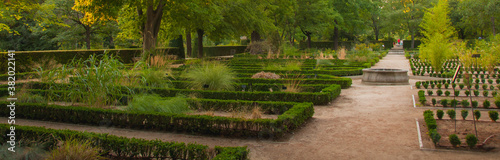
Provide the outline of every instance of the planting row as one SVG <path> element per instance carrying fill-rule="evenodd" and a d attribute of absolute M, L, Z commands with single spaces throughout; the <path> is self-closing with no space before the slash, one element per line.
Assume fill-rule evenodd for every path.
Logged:
<path fill-rule="evenodd" d="M 481 106 L 479 106 L 479 102 L 477 101 L 473 101 L 469 102 L 469 100 L 465 99 L 461 100 L 453 99 L 447 100 L 449 99 L 440 99 L 432 98 L 430 102 L 432 106 L 436 106 L 439 105 L 443 107 L 465 107 L 463 108 L 471 107 L 475 108 L 480 107 L 487 109 L 488 109 L 493 106 L 492 105 L 490 101 L 486 99 L 483 101 Z M 427 106 L 428 102 L 426 98 L 425 93 L 422 89 L 418 93 L 418 98 L 421 105 L 426 106 Z M 500 100 L 495 100 L 494 103 L 495 106 L 500 109 Z"/>
<path fill-rule="evenodd" d="M 163 142 L 159 140 L 148 140 L 132 138 L 119 137 L 107 134 L 98 134 L 94 133 L 65 130 L 61 130 L 47 129 L 39 127 L 18 126 L 11 126 L 4 124 L 0 124 L 0 132 L 4 136 L 0 136 L 0 142 L 3 144 L 13 139 L 5 135 L 11 134 L 12 127 L 15 129 L 15 138 L 16 142 L 23 142 L 15 148 L 18 152 L 22 147 L 28 147 L 43 144 L 41 149 L 46 150 L 56 150 L 59 143 L 63 141 L 79 141 L 84 142 L 83 146 L 88 145 L 93 148 L 95 147 L 98 153 L 95 156 L 103 155 L 112 159 L 242 159 L 248 159 L 249 150 L 244 147 L 221 147 L 217 146 L 211 150 L 207 145 L 193 144 L 189 144 L 174 142 Z M 88 156 L 93 151 L 86 147 L 86 150 L 79 149 L 70 151 L 72 155 L 81 156 Z M 37 154 L 41 154 L 40 151 L 31 151 L 27 148 L 27 153 L 14 153 L 17 154 L 30 154 L 33 159 Z M 78 146 L 83 144 L 74 144 Z M 12 158 L 13 156 L 3 158 Z"/>

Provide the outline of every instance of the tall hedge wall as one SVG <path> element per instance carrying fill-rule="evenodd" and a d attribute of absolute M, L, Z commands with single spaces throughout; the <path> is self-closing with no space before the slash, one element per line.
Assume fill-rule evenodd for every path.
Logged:
<path fill-rule="evenodd" d="M 413 41 L 409 40 L 403 40 L 403 48 L 406 49 L 411 49 L 411 42 Z M 414 48 L 419 48 L 419 46 L 421 43 L 421 41 L 419 40 L 415 40 Z"/>
<path fill-rule="evenodd" d="M 48 129 L 40 127 L 20 126 L 15 126 L 16 141 L 23 140 L 27 142 L 43 143 L 48 144 L 48 148 L 52 149 L 56 147 L 59 140 L 65 141 L 63 140 L 75 139 L 84 141 L 88 140 L 92 146 L 102 149 L 102 153 L 103 153 L 112 158 L 123 159 L 213 159 L 237 159 L 241 160 L 248 159 L 249 150 L 245 147 L 222 147 L 216 146 L 212 151 L 207 145 L 193 144 L 188 144 L 177 142 L 165 142 L 158 140 L 148 140 L 122 137 L 106 134 L 101 134 L 89 132 L 83 132 L 67 130 L 62 130 Z M 10 125 L 4 124 L 0 124 L 0 133 L 2 134 L 0 143 L 5 143 L 10 138 L 6 136 L 10 131 Z"/>
<path fill-rule="evenodd" d="M 244 53 L 247 47 L 246 45 L 241 45 L 237 46 L 219 46 L 203 47 L 204 55 L 205 57 L 222 56 L 228 56 L 233 55 L 239 53 Z M 196 49 L 196 52 L 195 56 L 197 54 L 197 50 Z"/>

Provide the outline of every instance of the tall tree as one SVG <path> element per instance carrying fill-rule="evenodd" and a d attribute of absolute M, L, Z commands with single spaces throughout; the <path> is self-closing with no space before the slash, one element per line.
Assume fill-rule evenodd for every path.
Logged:
<path fill-rule="evenodd" d="M 424 13 L 425 9 L 431 7 L 430 0 L 390 0 L 391 8 L 393 11 L 391 18 L 395 19 L 400 21 L 395 24 L 401 24 L 401 27 L 408 31 L 411 37 L 411 48 L 415 48 L 415 38 L 418 33 L 420 24 L 422 20 Z"/>
<path fill-rule="evenodd" d="M 434 70 L 438 71 L 442 71 L 442 65 L 447 58 L 452 55 L 451 46 L 452 48 L 452 40 L 454 39 L 455 29 L 451 25 L 450 19 L 448 15 L 449 14 L 448 1 L 446 0 L 439 0 L 439 2 L 432 8 L 426 11 L 421 25 L 422 29 L 421 33 L 423 34 L 422 44 L 420 47 L 420 56 L 424 59 L 430 60 L 432 66 Z"/>
<path fill-rule="evenodd" d="M 474 33 L 478 31 L 480 32 L 480 36 L 484 37 L 483 33 L 491 28 L 491 32 L 494 36 L 496 33 L 496 27 L 497 23 L 494 23 L 500 18 L 500 1 L 496 0 L 464 0 L 460 2 L 459 7 L 463 17 L 462 21 L 466 27 L 467 31 Z"/>
<path fill-rule="evenodd" d="M 295 24 L 307 38 L 307 47 L 311 49 L 311 35 L 315 33 L 321 33 L 331 25 L 333 25 L 333 21 L 336 16 L 341 16 L 337 12 L 333 11 L 331 5 L 325 0 L 298 0 L 298 7 L 295 13 Z"/>

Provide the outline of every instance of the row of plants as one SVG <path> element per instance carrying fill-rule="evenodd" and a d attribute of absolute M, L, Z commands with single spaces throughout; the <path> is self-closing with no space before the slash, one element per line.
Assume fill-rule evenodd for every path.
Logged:
<path fill-rule="evenodd" d="M 499 115 L 498 111 L 488 111 L 489 118 L 494 122 L 495 122 L 499 119 Z M 450 119 L 455 120 L 456 118 L 456 112 L 454 109 L 450 109 L 446 111 L 446 113 Z M 460 113 L 463 120 L 467 120 L 466 119 L 469 114 L 469 111 L 467 110 L 461 110 Z M 443 110 L 437 110 L 436 113 L 436 115 L 439 120 L 443 120 L 442 119 L 445 113 Z M 476 121 L 479 121 L 479 119 L 481 116 L 481 112 L 478 110 L 474 110 L 473 114 Z"/>
<path fill-rule="evenodd" d="M 16 118 L 22 118 L 38 120 L 80 124 L 100 126 L 105 125 L 123 128 L 138 129 L 144 129 L 160 131 L 177 131 L 196 134 L 211 135 L 222 135 L 230 137 L 250 137 L 273 138 L 279 138 L 296 129 L 314 114 L 313 103 L 303 103 L 297 104 L 282 114 L 276 119 L 249 119 L 199 115 L 189 115 L 170 113 L 149 112 L 135 111 L 125 111 L 95 108 L 72 106 L 63 106 L 42 104 L 30 103 L 20 103 L 16 105 Z M 0 116 L 7 116 L 11 113 L 7 107 L 3 107 L 0 110 Z M 4 106 L 9 102 L 0 102 Z"/>
<path fill-rule="evenodd" d="M 51 153 L 50 158 L 58 159 L 77 158 L 104 159 L 104 157 L 108 157 L 112 159 L 242 159 L 240 160 L 248 159 L 249 150 L 244 147 L 222 147 L 216 146 L 212 149 L 205 145 L 195 144 L 188 144 L 176 142 L 165 142 L 158 140 L 148 140 L 122 137 L 106 134 L 100 134 L 88 132 L 82 132 L 66 130 L 60 130 L 48 129 L 40 127 L 18 126 L 14 126 L 15 130 L 16 139 L 20 139 L 23 143 L 19 147 L 28 147 L 34 145 L 41 145 L 42 149 L 47 150 L 57 150 Z M 6 135 L 11 132 L 10 125 L 0 124 L 1 143 L 5 145 L 9 139 Z M 63 146 L 63 150 L 57 152 L 58 144 L 62 141 L 71 141 L 75 142 L 82 141 L 85 144 L 75 144 L 81 148 L 70 149 L 71 146 Z M 16 153 L 7 153 L 4 158 L 9 158 L 18 157 L 13 154 L 26 154 L 23 159 L 39 158 L 32 155 L 37 150 L 27 150 L 26 152 Z M 88 147 L 82 148 L 82 147 L 87 145 L 97 149 L 92 149 Z"/>
<path fill-rule="evenodd" d="M 487 99 L 483 101 L 481 106 L 479 106 L 479 102 L 478 101 L 474 101 L 468 102 L 470 101 L 465 99 L 460 101 L 461 100 L 451 99 L 452 100 L 444 99 L 440 99 L 432 98 L 430 102 L 432 106 L 436 106 L 438 104 L 443 107 L 465 107 L 463 108 L 471 107 L 475 108 L 480 107 L 487 109 L 488 109 L 492 106 L 491 102 Z M 427 101 L 424 90 L 420 90 L 418 93 L 418 98 L 421 105 L 425 106 L 427 105 Z M 500 100 L 495 100 L 494 103 L 495 106 L 500 109 Z M 427 94 L 432 93 L 433 92 L 428 92 Z M 428 96 L 433 95 L 431 94 Z"/>
<path fill-rule="evenodd" d="M 436 90 L 436 96 L 440 97 L 441 96 L 449 97 L 450 95 L 456 97 L 460 97 L 461 90 L 457 90 L 453 91 L 453 95 L 451 95 L 451 92 L 447 90 L 444 91 L 440 89 Z M 489 97 L 490 94 L 488 90 L 483 90 L 481 96 L 486 98 Z M 480 95 L 480 91 L 478 90 L 473 90 L 472 92 L 475 97 L 479 97 Z M 465 90 L 464 93 L 466 97 L 467 97 L 472 95 L 470 91 L 469 90 Z M 429 96 L 433 96 L 434 92 L 433 90 L 427 90 L 427 95 Z M 491 97 L 495 97 L 499 94 L 495 90 L 491 92 Z"/>
<path fill-rule="evenodd" d="M 438 144 L 442 137 L 437 131 L 437 123 L 435 117 L 434 119 L 434 114 L 431 110 L 427 110 L 425 111 L 424 112 L 424 120 L 426 124 L 428 131 L 427 133 L 430 138 L 436 147 L 437 146 L 440 144 Z M 478 142 L 478 138 L 473 134 L 468 134 L 466 137 L 466 141 L 467 145 L 471 148 L 474 148 Z M 459 138 L 456 134 L 452 134 L 448 136 L 448 139 L 454 148 L 460 146 L 461 142 Z M 451 118 L 455 116 L 454 110 L 448 110 L 450 116 L 451 114 Z M 444 114 L 441 110 L 438 116 Z"/>
<path fill-rule="evenodd" d="M 415 83 L 415 87 L 418 89 L 424 88 L 427 89 L 461 89 L 459 90 L 467 89 L 471 89 L 473 88 L 477 90 L 481 89 L 484 90 L 491 90 L 500 89 L 500 85 L 484 84 L 481 85 L 477 83 L 475 84 L 467 85 L 467 83 L 454 83 L 448 84 L 450 83 L 444 83 L 443 85 L 442 81 L 428 81 L 420 82 L 420 81 Z M 500 83 L 500 78 L 499 81 Z"/>

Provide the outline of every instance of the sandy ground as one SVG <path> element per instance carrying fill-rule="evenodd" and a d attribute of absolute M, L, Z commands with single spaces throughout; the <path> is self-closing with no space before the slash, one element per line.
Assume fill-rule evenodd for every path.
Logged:
<path fill-rule="evenodd" d="M 170 133 L 141 131 L 103 127 L 98 127 L 16 119 L 17 125 L 44 126 L 49 128 L 74 130 L 114 134 L 120 136 L 150 139 L 159 139 L 167 141 L 176 141 L 203 144 L 211 146 L 248 146 L 251 152 L 249 157 L 256 160 L 295 159 L 393 159 L 498 159 L 499 153 L 459 152 L 444 152 L 424 151 L 420 150 L 415 119 L 422 118 L 423 109 L 413 108 L 412 94 L 416 93 L 409 85 L 391 86 L 371 86 L 361 84 L 361 80 L 355 79 L 351 88 L 342 90 L 342 94 L 330 106 L 315 106 L 315 113 L 312 119 L 307 122 L 303 128 L 299 129 L 288 138 L 280 141 L 275 141 L 251 139 L 235 139 L 219 137 L 196 136 L 190 135 Z M 388 55 L 373 68 L 394 68 L 409 69 L 408 61 L 401 55 Z M 1 117 L 0 122 L 5 123 L 8 119 Z M 414 84 L 415 80 L 410 80 L 410 84 Z"/>

